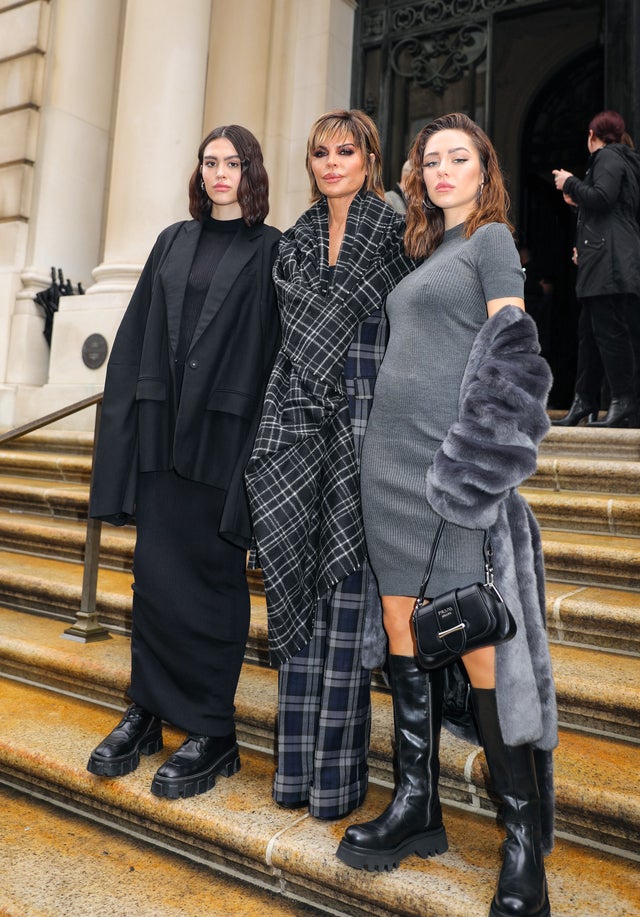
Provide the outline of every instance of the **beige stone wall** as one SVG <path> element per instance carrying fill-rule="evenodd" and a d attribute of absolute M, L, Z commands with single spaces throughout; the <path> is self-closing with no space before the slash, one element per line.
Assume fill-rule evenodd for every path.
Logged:
<path fill-rule="evenodd" d="M 262 142 L 271 184 L 271 211 L 268 222 L 286 229 L 308 205 L 308 185 L 304 164 L 306 139 L 311 122 L 327 108 L 349 105 L 354 0 L 199 0 L 26 0 L 20 3 L 0 0 L 0 428 L 16 425 L 102 389 L 105 367 L 91 371 L 81 360 L 82 345 L 90 333 L 101 333 L 110 345 L 145 258 L 158 232 L 167 224 L 187 217 L 187 185 L 201 137 L 214 126 L 233 121 L 248 126 Z M 42 335 L 43 317 L 32 296 L 47 285 L 52 264 L 88 288 L 87 295 L 61 298 L 50 351 Z M 84 429 L 91 427 L 91 417 L 79 416 L 63 425 Z"/>
<path fill-rule="evenodd" d="M 4 0 L 0 5 L 0 383 L 5 383 L 10 352 L 11 329 L 21 271 L 27 262 L 28 222 L 31 213 L 35 162 L 44 80 L 44 55 L 46 50 L 49 25 L 49 4 L 41 0 L 17 6 Z M 0 411 L 0 424 L 5 419 Z"/>

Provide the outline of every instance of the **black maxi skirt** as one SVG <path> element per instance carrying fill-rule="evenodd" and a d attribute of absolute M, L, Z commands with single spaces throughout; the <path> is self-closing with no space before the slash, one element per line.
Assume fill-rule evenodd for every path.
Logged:
<path fill-rule="evenodd" d="M 247 639 L 250 615 L 250 602 L 246 574 L 246 551 L 219 538 L 218 531 L 226 491 L 186 479 L 171 471 L 139 474 L 136 501 L 137 538 L 133 566 L 132 668 L 129 695 L 133 701 L 168 722 L 190 733 L 218 736 L 227 735 L 234 730 L 234 699 Z"/>

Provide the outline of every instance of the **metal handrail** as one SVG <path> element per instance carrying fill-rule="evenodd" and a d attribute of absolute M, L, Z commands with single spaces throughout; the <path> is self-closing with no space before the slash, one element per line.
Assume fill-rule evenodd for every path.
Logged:
<path fill-rule="evenodd" d="M 88 516 L 83 564 L 83 580 L 80 607 L 74 622 L 61 636 L 83 642 L 91 642 L 112 637 L 107 629 L 98 622 L 96 603 L 102 521 Z M 100 424 L 103 395 L 101 392 L 51 413 L 0 435 L 0 446 L 94 405 L 96 406 L 91 467 L 91 481 L 92 483 L 95 460 L 95 454 Z"/>
<path fill-rule="evenodd" d="M 69 416 L 95 404 L 101 403 L 103 398 L 103 391 L 80 401 L 74 403 L 0 435 L 0 445 L 42 428 L 58 420 L 63 419 Z"/>

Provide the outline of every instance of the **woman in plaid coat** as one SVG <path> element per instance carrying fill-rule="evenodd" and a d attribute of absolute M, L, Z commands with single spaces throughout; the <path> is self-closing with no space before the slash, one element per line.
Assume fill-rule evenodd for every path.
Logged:
<path fill-rule="evenodd" d="M 256 563 L 262 568 L 267 598 L 270 658 L 279 667 L 278 762 L 274 785 L 274 801 L 285 807 L 308 807 L 313 817 L 339 819 L 362 803 L 367 789 L 367 756 L 370 726 L 370 672 L 362 663 L 364 624 L 380 619 L 377 592 L 367 563 L 359 495 L 359 457 L 378 369 L 386 346 L 387 328 L 383 310 L 385 295 L 416 265 L 403 254 L 404 220 L 384 203 L 379 138 L 374 124 L 364 112 L 339 110 L 326 113 L 313 124 L 306 151 L 313 205 L 283 237 L 274 271 L 282 326 L 282 344 L 267 390 L 262 420 L 246 476 L 257 547 Z"/>

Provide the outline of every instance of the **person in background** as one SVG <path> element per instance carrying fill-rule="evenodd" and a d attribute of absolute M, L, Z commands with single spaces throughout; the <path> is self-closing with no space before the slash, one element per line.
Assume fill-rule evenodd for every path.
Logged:
<path fill-rule="evenodd" d="M 543 853 L 552 846 L 552 750 L 557 742 L 557 712 L 545 623 L 543 566 L 539 529 L 517 487 L 536 470 L 538 443 L 549 427 L 545 401 L 551 384 L 550 369 L 540 354 L 535 324 L 523 309 L 523 275 L 507 215 L 508 199 L 496 154 L 486 134 L 464 114 L 454 113 L 430 122 L 420 131 L 411 152 L 405 249 L 412 258 L 426 260 L 388 295 L 389 342 L 379 375 L 362 454 L 362 501 L 367 547 L 382 599 L 384 625 L 389 641 L 389 667 L 396 733 L 396 789 L 389 807 L 374 820 L 347 828 L 336 855 L 353 868 L 389 870 L 413 852 L 424 857 L 446 852 L 448 845 L 438 793 L 440 732 L 443 702 L 443 671 L 426 672 L 416 659 L 411 617 L 432 542 L 441 519 L 447 521 L 429 583 L 430 597 L 485 579 L 483 545 L 487 529 L 493 549 L 496 583 L 517 622 L 517 633 L 510 642 L 469 652 L 463 658 L 479 738 L 483 746 L 494 791 L 501 800 L 506 831 L 501 869 L 490 917 L 550 917 Z"/>
<path fill-rule="evenodd" d="M 402 214 L 406 213 L 405 183 L 411 167 L 409 160 L 406 160 L 402 166 L 400 179 L 393 189 L 385 192 L 384 197 L 385 201 L 393 207 L 393 209 Z"/>
<path fill-rule="evenodd" d="M 283 807 L 307 807 L 312 816 L 323 819 L 341 818 L 363 802 L 368 786 L 367 758 L 370 726 L 370 671 L 364 656 L 369 624 L 381 630 L 378 596 L 366 559 L 359 490 L 359 456 L 380 363 L 386 346 L 387 326 L 383 310 L 386 295 L 415 265 L 403 252 L 404 219 L 383 202 L 380 143 L 373 120 L 359 110 L 333 110 L 322 115 L 310 129 L 306 161 L 313 204 L 284 235 L 274 273 L 282 324 L 282 344 L 267 391 L 263 416 L 246 476 L 257 545 L 257 564 L 262 568 L 267 601 L 270 657 L 279 667 L 278 694 L 277 765 L 273 789 L 274 800 Z"/>
<path fill-rule="evenodd" d="M 193 219 L 174 224 L 159 234 L 117 333 L 109 360 L 90 502 L 90 515 L 121 526 L 135 514 L 136 527 L 129 697 L 133 702 L 112 732 L 91 752 L 87 769 L 106 778 L 126 775 L 138 767 L 140 754 L 152 755 L 163 747 L 163 719 L 188 733 L 183 745 L 158 768 L 151 785 L 152 794 L 172 798 L 193 796 L 212 789 L 217 775 L 232 776 L 240 766 L 234 719 L 234 699 L 248 635 L 250 608 L 245 559 L 252 532 L 243 478 L 260 417 L 264 391 L 279 342 L 279 321 L 271 273 L 281 233 L 263 222 L 268 212 L 268 179 L 258 141 L 245 127 L 232 125 L 215 128 L 203 139 L 189 184 L 189 209 Z"/>
<path fill-rule="evenodd" d="M 576 293 L 581 305 L 578 332 L 578 357 L 574 400 L 567 415 L 552 422 L 558 426 L 575 426 L 586 416 L 590 427 L 635 427 L 639 425 L 638 403 L 634 373 L 634 356 L 627 314 L 630 302 L 637 303 L 640 296 L 640 228 L 638 224 L 640 201 L 640 155 L 629 145 L 624 120 L 618 112 L 608 110 L 598 113 L 589 124 L 587 144 L 590 155 L 587 173 L 582 181 L 564 169 L 553 169 L 554 182 L 567 203 L 578 208 L 574 260 L 577 266 Z M 603 420 L 597 420 L 603 375 L 607 381 L 611 398 L 607 413 Z"/>

